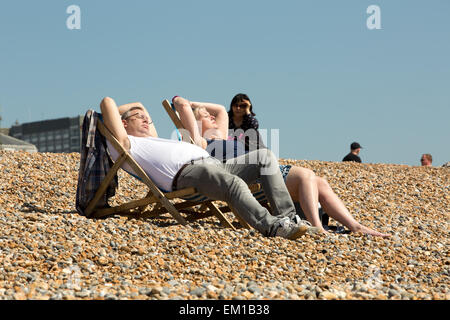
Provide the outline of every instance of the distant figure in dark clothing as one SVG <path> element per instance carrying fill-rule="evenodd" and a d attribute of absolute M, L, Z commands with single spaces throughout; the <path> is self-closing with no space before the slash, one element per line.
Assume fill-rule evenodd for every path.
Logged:
<path fill-rule="evenodd" d="M 359 153 L 362 147 L 361 147 L 359 143 L 355 142 L 353 142 L 350 147 L 351 151 L 351 152 L 344 157 L 342 161 L 351 161 L 360 163 L 362 162 L 360 156 L 359 158 Z"/>

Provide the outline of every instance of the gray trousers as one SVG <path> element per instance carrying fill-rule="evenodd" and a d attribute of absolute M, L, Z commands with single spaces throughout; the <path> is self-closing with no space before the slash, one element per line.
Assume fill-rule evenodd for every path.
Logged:
<path fill-rule="evenodd" d="M 195 161 L 184 168 L 177 179 L 177 189 L 189 187 L 194 187 L 202 194 L 213 200 L 225 201 L 231 205 L 244 220 L 251 226 L 266 236 L 274 236 L 280 220 L 285 217 L 294 218 L 296 211 L 279 169 L 278 160 L 269 149 L 259 149 L 236 158 L 230 159 L 225 164 L 214 158 L 210 158 Z M 259 178 L 264 191 L 273 211 L 273 215 L 255 199 L 247 185 L 255 182 Z"/>

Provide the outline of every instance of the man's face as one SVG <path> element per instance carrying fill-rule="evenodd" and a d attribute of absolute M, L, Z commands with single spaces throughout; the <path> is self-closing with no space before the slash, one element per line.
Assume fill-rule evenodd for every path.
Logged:
<path fill-rule="evenodd" d="M 422 167 L 423 166 L 431 166 L 431 163 L 429 159 L 424 155 L 422 155 L 421 159 L 420 159 Z"/>
<path fill-rule="evenodd" d="M 146 137 L 151 136 L 149 128 L 149 119 L 146 113 L 143 110 L 137 109 L 132 111 L 128 117 L 122 121 L 126 130 L 129 135 L 140 137 Z"/>

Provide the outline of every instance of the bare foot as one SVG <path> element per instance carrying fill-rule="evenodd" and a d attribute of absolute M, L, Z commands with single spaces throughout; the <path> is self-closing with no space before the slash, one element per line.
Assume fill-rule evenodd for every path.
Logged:
<path fill-rule="evenodd" d="M 390 237 L 391 235 L 378 232 L 379 231 L 374 230 L 362 225 L 357 226 L 354 231 L 353 229 L 352 232 L 359 232 L 361 233 L 385 238 L 386 237 Z"/>
<path fill-rule="evenodd" d="M 328 234 L 328 230 L 327 232 L 322 226 L 318 227 L 317 227 L 311 226 L 313 227 L 309 227 L 307 233 L 310 234 Z"/>

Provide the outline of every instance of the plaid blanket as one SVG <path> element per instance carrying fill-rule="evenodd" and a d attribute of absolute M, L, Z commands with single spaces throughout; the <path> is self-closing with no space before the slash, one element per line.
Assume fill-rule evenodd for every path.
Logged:
<path fill-rule="evenodd" d="M 93 110 L 88 110 L 85 115 L 82 128 L 82 142 L 80 150 L 80 162 L 76 198 L 76 209 L 82 215 L 86 215 L 85 210 L 111 167 L 113 163 L 107 150 L 105 137 L 96 131 L 97 125 L 97 121 L 101 121 L 101 115 Z M 116 175 L 108 187 L 105 193 L 98 202 L 95 209 L 109 207 L 108 203 L 108 199 L 115 195 L 115 191 L 118 185 L 118 177 Z"/>

